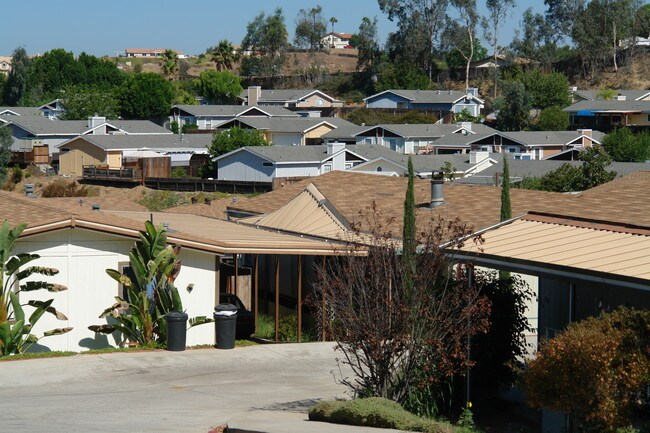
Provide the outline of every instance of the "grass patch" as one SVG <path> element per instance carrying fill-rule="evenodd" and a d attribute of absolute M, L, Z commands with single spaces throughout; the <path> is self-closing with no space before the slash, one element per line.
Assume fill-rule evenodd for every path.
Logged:
<path fill-rule="evenodd" d="M 326 401 L 320 402 L 311 408 L 309 412 L 309 420 L 349 425 L 396 429 L 398 430 L 431 433 L 455 433 L 461 431 L 450 424 L 419 417 L 406 411 L 398 404 L 390 400 L 375 397 L 345 401 Z"/>
<path fill-rule="evenodd" d="M 274 318 L 270 316 L 262 314 L 258 314 L 257 327 L 256 331 L 254 335 L 259 338 L 268 339 L 275 339 L 275 325 Z"/>
<path fill-rule="evenodd" d="M 278 338 L 280 342 L 297 342 L 297 317 L 294 313 L 293 315 L 282 316 L 279 321 Z M 258 314 L 257 328 L 254 336 L 262 339 L 273 340 L 275 339 L 275 321 L 273 317 L 268 315 Z M 301 334 L 301 342 L 310 342 L 316 340 L 312 334 L 310 329 L 305 329 L 303 324 L 303 331 Z"/>
<path fill-rule="evenodd" d="M 137 202 L 151 211 L 159 211 L 170 208 L 189 203 L 189 200 L 185 198 L 183 194 L 172 191 L 162 190 L 156 190 L 143 194 L 143 197 Z"/>

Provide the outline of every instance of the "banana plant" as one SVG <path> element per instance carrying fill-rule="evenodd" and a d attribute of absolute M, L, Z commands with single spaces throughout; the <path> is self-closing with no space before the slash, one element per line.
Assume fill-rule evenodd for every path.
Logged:
<path fill-rule="evenodd" d="M 65 286 L 41 281 L 33 281 L 21 282 L 32 275 L 52 276 L 57 274 L 58 270 L 51 268 L 36 266 L 26 266 L 31 262 L 40 258 L 37 254 L 22 253 L 14 255 L 12 253 L 16 241 L 26 227 L 25 223 L 12 228 L 6 220 L 0 225 L 0 355 L 4 356 L 24 352 L 41 338 L 49 336 L 63 334 L 73 329 L 69 327 L 57 328 L 45 332 L 40 338 L 30 332 L 44 313 L 53 314 L 58 320 L 67 320 L 66 316 L 52 307 L 53 299 L 45 301 L 31 300 L 21 305 L 18 293 L 39 290 L 46 290 L 50 292 L 59 292 L 67 289 Z M 34 309 L 27 319 L 23 306 L 28 306 Z"/>
<path fill-rule="evenodd" d="M 167 246 L 166 230 L 160 225 L 157 229 L 151 222 L 145 221 L 145 230 L 140 232 L 139 240 L 129 253 L 130 264 L 133 278 L 114 269 L 106 269 L 108 275 L 126 288 L 127 298 L 115 297 L 116 302 L 101 313 L 100 318 L 108 318 L 110 323 L 88 326 L 91 331 L 107 334 L 117 331 L 133 344 L 146 345 L 156 342 L 165 344 L 167 333 L 165 315 L 171 311 L 183 311 L 182 301 L 174 282 L 181 268 L 181 262 L 178 258 L 181 246 Z M 189 323 L 190 327 L 213 321 L 204 315 L 190 319 Z"/>

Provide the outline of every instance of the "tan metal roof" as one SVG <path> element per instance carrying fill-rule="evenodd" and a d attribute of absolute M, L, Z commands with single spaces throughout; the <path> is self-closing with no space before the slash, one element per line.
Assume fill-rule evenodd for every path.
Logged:
<path fill-rule="evenodd" d="M 301 233 L 314 236 L 343 240 L 349 237 L 348 226 L 335 214 L 339 213 L 328 203 L 326 199 L 313 184 L 310 184 L 291 201 L 273 213 L 239 220 L 243 223 L 297 233 Z"/>
<path fill-rule="evenodd" d="M 468 252 L 477 257 L 498 259 L 512 263 L 525 263 L 569 270 L 579 273 L 584 272 L 609 278 L 620 277 L 637 280 L 650 280 L 650 230 L 620 226 L 607 222 L 603 223 L 562 217 L 539 216 L 532 214 L 483 233 L 484 243 L 480 246 L 467 244 L 461 251 Z"/>
<path fill-rule="evenodd" d="M 168 238 L 170 243 L 174 243 L 176 238 L 187 241 L 195 240 L 213 245 L 216 251 L 222 253 L 282 254 L 319 255 L 330 255 L 347 254 L 343 244 L 330 241 L 253 227 L 235 222 L 185 214 L 138 212 L 118 211 L 111 211 L 111 214 L 126 218 L 142 221 L 152 216 L 154 224 L 168 223 L 169 227 Z"/>

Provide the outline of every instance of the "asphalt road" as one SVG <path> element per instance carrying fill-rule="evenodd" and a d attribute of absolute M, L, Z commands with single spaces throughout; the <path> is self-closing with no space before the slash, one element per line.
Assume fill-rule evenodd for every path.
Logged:
<path fill-rule="evenodd" d="M 270 432 L 309 432 L 378 431 L 305 421 L 307 408 L 319 400 L 346 396 L 347 389 L 334 379 L 340 376 L 332 343 L 306 343 L 300 344 L 262 345 L 225 350 L 207 349 L 172 352 L 163 351 L 94 355 L 1 362 L 0 367 L 0 432 L 86 433 L 91 432 L 161 432 L 205 433 L 212 427 L 227 423 L 231 428 Z"/>

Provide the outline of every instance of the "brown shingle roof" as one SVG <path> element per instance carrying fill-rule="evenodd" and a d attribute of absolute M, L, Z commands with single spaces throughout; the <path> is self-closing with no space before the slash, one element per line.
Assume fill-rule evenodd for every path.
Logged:
<path fill-rule="evenodd" d="M 358 221 L 359 212 L 367 210 L 372 203 L 376 203 L 384 216 L 395 218 L 395 230 L 401 230 L 404 198 L 408 179 L 401 177 L 391 177 L 349 172 L 336 171 L 299 182 L 240 203 L 230 205 L 229 209 L 253 213 L 270 213 L 280 208 L 297 195 L 310 183 L 314 184 L 336 209 L 350 222 Z M 416 204 L 419 206 L 416 212 L 418 226 L 423 227 L 434 217 L 440 216 L 446 220 L 452 220 L 458 217 L 464 223 L 479 229 L 498 223 L 500 216 L 500 188 L 446 183 L 444 188 L 445 204 L 433 211 L 426 207 L 430 199 L 430 181 L 416 178 L 415 185 Z M 523 214 L 530 210 L 557 212 L 576 197 L 564 194 L 536 191 L 511 189 L 512 216 Z"/>

